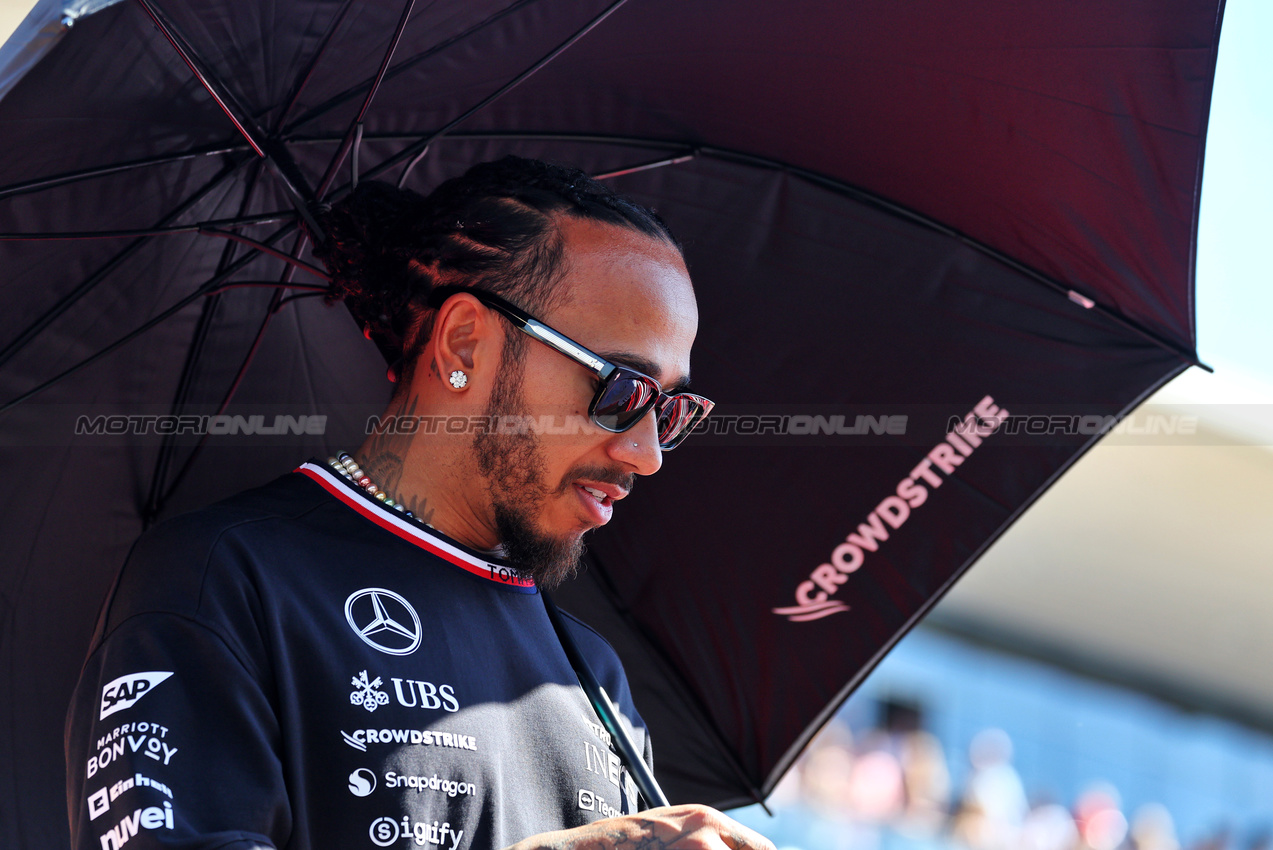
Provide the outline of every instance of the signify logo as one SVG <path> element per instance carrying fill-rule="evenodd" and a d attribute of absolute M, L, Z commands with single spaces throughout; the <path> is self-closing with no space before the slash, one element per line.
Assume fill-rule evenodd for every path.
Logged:
<path fill-rule="evenodd" d="M 453 831 L 449 822 L 412 821 L 409 816 L 403 816 L 400 820 L 390 817 L 379 817 L 369 826 L 369 837 L 373 844 L 382 848 L 389 847 L 402 839 L 412 839 L 417 846 L 430 844 L 451 850 L 457 850 L 464 836 L 464 830 Z"/>

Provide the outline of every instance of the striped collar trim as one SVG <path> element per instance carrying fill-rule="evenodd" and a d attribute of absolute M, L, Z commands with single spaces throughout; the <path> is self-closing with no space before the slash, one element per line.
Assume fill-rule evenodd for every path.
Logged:
<path fill-rule="evenodd" d="M 383 529 L 471 574 L 492 582 L 508 590 L 534 594 L 537 590 L 533 580 L 504 563 L 490 560 L 436 531 L 422 527 L 397 511 L 382 504 L 318 461 L 308 461 L 295 470 L 314 481 L 339 501 Z"/>

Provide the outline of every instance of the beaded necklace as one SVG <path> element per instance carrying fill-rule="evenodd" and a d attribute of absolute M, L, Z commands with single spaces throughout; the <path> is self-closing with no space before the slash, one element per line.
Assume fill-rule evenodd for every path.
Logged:
<path fill-rule="evenodd" d="M 344 478 L 353 482 L 374 498 L 419 523 L 424 525 L 422 521 L 400 503 L 393 500 L 383 489 L 379 488 L 359 466 L 354 458 L 346 452 L 341 452 L 337 456 L 328 458 L 329 466 Z"/>

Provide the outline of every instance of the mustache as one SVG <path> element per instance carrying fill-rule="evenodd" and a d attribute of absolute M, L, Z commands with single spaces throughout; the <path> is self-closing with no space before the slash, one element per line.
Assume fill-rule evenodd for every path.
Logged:
<path fill-rule="evenodd" d="M 571 482 L 580 478 L 618 486 L 631 493 L 637 477 L 635 473 L 621 471 L 611 467 L 584 464 L 574 467 L 567 471 L 557 489 L 557 493 L 563 493 L 571 486 Z"/>

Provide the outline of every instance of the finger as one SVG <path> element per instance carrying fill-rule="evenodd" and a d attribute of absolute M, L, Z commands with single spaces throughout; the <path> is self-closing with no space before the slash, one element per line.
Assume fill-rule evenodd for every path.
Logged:
<path fill-rule="evenodd" d="M 722 840 L 730 850 L 775 850 L 775 845 L 768 839 L 756 832 L 731 820 L 720 830 L 720 836 Z"/>

